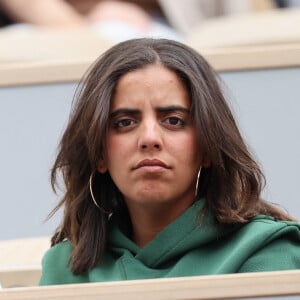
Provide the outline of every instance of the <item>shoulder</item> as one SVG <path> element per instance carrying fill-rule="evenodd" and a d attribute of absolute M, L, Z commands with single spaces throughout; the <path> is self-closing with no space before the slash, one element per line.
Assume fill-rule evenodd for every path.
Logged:
<path fill-rule="evenodd" d="M 259 215 L 246 224 L 239 230 L 237 234 L 242 236 L 246 240 L 256 245 L 256 250 L 259 250 L 260 248 L 264 248 L 271 243 L 276 242 L 281 242 L 284 244 L 294 243 L 296 245 L 300 246 L 300 224 L 296 222 L 284 221 L 280 221 L 268 216 Z"/>
<path fill-rule="evenodd" d="M 243 272 L 270 271 L 281 270 L 296 269 L 300 269 L 300 224 L 296 222 L 282 221 L 275 220 L 274 218 L 260 215 L 244 226 L 240 230 L 247 241 L 252 244 L 253 252 L 245 261 L 240 271 Z"/>
<path fill-rule="evenodd" d="M 259 215 L 254 218 L 248 223 L 243 226 L 243 230 L 250 231 L 250 232 L 259 229 L 261 230 L 261 234 L 265 234 L 274 235 L 281 234 L 287 232 L 292 232 L 299 233 L 300 231 L 300 224 L 296 222 L 286 221 L 281 221 L 269 216 L 261 215 Z M 256 234 L 258 233 L 260 232 L 256 232 Z"/>
<path fill-rule="evenodd" d="M 47 250 L 48 251 L 44 254 L 42 262 L 43 266 L 48 264 L 50 263 L 54 263 L 64 266 L 68 264 L 72 250 L 72 246 L 71 245 L 68 241 L 64 241 L 59 243 Z"/>
<path fill-rule="evenodd" d="M 279 238 L 282 238 L 290 240 L 294 240 L 299 241 L 300 237 L 300 224 L 296 222 L 286 221 L 279 221 L 272 217 L 261 215 L 253 218 L 251 222 L 247 223 L 241 230 L 247 233 L 250 238 L 261 239 L 266 243 Z"/>
<path fill-rule="evenodd" d="M 64 241 L 52 247 L 44 254 L 42 261 L 42 275 L 40 281 L 40 285 L 44 285 L 59 284 L 66 283 L 65 281 L 71 276 L 73 276 L 69 266 L 70 258 L 71 258 L 72 246 L 68 241 Z"/>

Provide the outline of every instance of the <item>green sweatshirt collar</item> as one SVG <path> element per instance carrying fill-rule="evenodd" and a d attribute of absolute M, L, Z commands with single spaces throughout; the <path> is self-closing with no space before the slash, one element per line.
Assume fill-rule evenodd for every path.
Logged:
<path fill-rule="evenodd" d="M 203 244 L 207 244 L 211 241 L 219 238 L 223 235 L 220 230 L 213 223 L 211 216 L 206 216 L 199 219 L 199 214 L 205 203 L 204 199 L 200 199 L 190 207 L 180 216 L 173 222 L 171 223 L 143 248 L 141 248 L 137 245 L 125 235 L 122 232 L 117 225 L 113 224 L 110 235 L 109 243 L 111 250 L 121 256 L 128 251 L 138 260 L 149 267 L 156 268 L 162 265 L 166 264 L 187 251 L 198 247 Z"/>

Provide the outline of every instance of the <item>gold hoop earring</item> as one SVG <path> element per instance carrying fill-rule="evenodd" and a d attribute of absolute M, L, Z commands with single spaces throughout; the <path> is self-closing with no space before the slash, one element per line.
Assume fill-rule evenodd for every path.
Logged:
<path fill-rule="evenodd" d="M 201 165 L 197 175 L 197 178 L 195 192 L 195 196 L 197 196 L 198 190 L 199 180 L 201 173 L 202 168 Z"/>
<path fill-rule="evenodd" d="M 110 214 L 110 212 L 101 207 L 97 202 L 93 193 L 92 187 L 94 172 L 90 175 L 89 182 L 89 188 L 91 196 L 92 199 L 96 207 L 102 212 L 106 214 Z"/>

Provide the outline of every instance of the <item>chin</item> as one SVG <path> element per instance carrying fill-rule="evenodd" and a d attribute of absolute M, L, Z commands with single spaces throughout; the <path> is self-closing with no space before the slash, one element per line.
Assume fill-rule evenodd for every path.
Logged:
<path fill-rule="evenodd" d="M 169 194 L 164 191 L 160 191 L 156 190 L 155 192 L 152 188 L 152 190 L 143 190 L 137 193 L 136 197 L 136 202 L 142 203 L 145 204 L 161 204 L 169 202 L 171 198 Z"/>
<path fill-rule="evenodd" d="M 155 193 L 151 192 L 153 193 L 140 193 L 139 198 L 138 196 L 139 201 L 147 203 L 156 203 L 168 201 L 169 196 L 168 198 L 164 193 Z"/>

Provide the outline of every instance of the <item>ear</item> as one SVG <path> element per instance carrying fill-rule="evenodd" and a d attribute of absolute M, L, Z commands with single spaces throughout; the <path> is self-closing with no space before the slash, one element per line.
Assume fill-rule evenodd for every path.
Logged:
<path fill-rule="evenodd" d="M 211 166 L 211 162 L 210 158 L 206 155 L 204 155 L 202 161 L 202 166 L 205 168 L 209 168 Z"/>
<path fill-rule="evenodd" d="M 100 159 L 97 165 L 97 168 L 98 172 L 103 174 L 106 173 L 108 169 L 106 163 L 104 159 Z"/>

